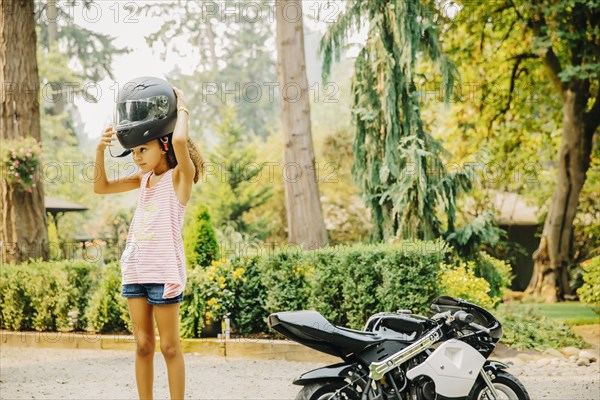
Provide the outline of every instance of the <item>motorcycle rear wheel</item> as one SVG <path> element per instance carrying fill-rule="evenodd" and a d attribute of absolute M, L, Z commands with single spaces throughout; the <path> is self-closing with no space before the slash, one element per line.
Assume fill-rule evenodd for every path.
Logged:
<path fill-rule="evenodd" d="M 498 400 L 529 400 L 530 398 L 528 392 L 520 381 L 512 375 L 504 371 L 499 371 L 491 382 L 500 396 Z M 490 391 L 487 385 L 482 380 L 478 380 L 472 389 L 468 397 L 468 400 L 485 400 L 492 399 Z"/>
<path fill-rule="evenodd" d="M 356 392 L 350 387 L 346 387 L 336 394 L 337 390 L 342 388 L 348 384 L 343 381 L 324 381 L 320 382 L 312 383 L 303 387 L 296 397 L 296 400 L 360 400 L 360 394 Z"/>

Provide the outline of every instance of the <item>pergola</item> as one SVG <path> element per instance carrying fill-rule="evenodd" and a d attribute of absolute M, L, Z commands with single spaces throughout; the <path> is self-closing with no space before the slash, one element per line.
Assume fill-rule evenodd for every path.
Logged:
<path fill-rule="evenodd" d="M 45 196 L 45 206 L 46 212 L 52 214 L 57 234 L 58 234 L 58 218 L 59 212 L 61 215 L 67 212 L 82 212 L 89 209 L 88 208 L 76 203 L 71 202 L 61 199 L 49 196 Z"/>

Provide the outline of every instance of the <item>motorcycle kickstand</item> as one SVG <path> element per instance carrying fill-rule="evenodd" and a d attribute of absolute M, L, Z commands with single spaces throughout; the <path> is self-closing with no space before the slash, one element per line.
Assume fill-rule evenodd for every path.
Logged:
<path fill-rule="evenodd" d="M 494 386 L 489 376 L 486 371 L 482 368 L 480 372 L 480 374 L 482 377 L 486 385 L 489 389 L 493 398 L 493 399 L 490 400 L 496 400 L 500 397 Z"/>

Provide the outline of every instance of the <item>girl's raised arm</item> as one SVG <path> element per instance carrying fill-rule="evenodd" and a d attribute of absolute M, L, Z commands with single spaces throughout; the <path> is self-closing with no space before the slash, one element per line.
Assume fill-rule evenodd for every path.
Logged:
<path fill-rule="evenodd" d="M 104 152 L 107 146 L 112 146 L 111 142 L 116 139 L 114 136 L 115 132 L 113 131 L 110 125 L 103 134 L 100 142 L 97 146 L 94 176 L 94 193 L 99 194 L 109 194 L 127 191 L 140 188 L 142 174 L 141 170 L 128 176 L 114 180 L 109 182 L 106 175 L 104 160 Z"/>
<path fill-rule="evenodd" d="M 172 143 L 178 165 L 177 164 L 178 174 L 183 178 L 183 182 L 191 187 L 195 173 L 195 166 L 192 160 L 189 152 L 187 143 L 188 137 L 188 112 L 185 107 L 185 103 L 182 92 L 179 89 L 173 88 L 177 98 L 177 119 L 172 138 Z"/>

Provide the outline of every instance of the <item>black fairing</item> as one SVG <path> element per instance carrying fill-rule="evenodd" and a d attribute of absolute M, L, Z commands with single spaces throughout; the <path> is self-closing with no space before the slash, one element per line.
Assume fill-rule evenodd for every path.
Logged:
<path fill-rule="evenodd" d="M 331 325 L 319 312 L 312 310 L 305 310 L 301 311 L 293 311 L 274 313 L 269 316 L 269 323 L 270 327 L 297 342 L 322 352 L 346 359 L 351 354 L 356 354 L 360 353 L 370 346 L 376 345 L 390 339 L 371 332 L 367 332 Z"/>
<path fill-rule="evenodd" d="M 394 340 L 389 340 L 370 347 L 366 349 L 356 356 L 367 365 L 374 362 L 378 362 L 383 360 L 396 353 L 402 350 L 410 345 L 410 343 L 404 341 Z"/>
<path fill-rule="evenodd" d="M 351 377 L 358 369 L 358 364 L 354 363 L 352 364 L 341 363 L 332 365 L 324 367 L 318 368 L 304 373 L 293 381 L 293 384 L 300 385 L 305 385 L 316 381 L 325 380 L 330 381 L 332 380 L 343 379 L 347 377 Z"/>

